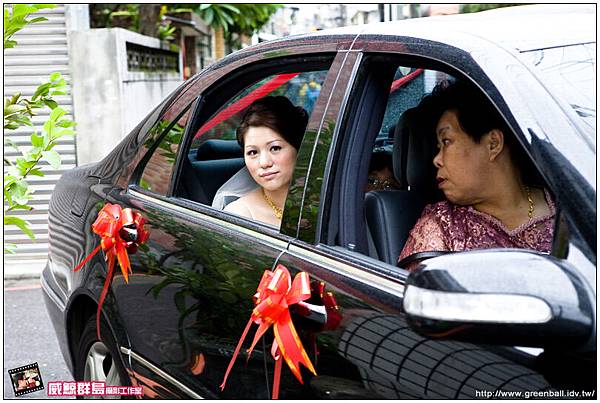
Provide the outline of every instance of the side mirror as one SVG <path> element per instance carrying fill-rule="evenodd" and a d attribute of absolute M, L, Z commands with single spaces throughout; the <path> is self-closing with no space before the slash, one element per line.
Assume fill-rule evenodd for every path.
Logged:
<path fill-rule="evenodd" d="M 564 350 L 583 348 L 589 343 L 595 344 L 595 292 L 572 267 L 561 260 L 534 252 L 512 249 L 498 250 L 480 250 L 446 255 L 425 261 L 408 278 L 405 290 L 403 304 L 410 325 L 417 332 L 430 338 L 445 338 L 479 343 L 541 347 L 559 347 Z"/>

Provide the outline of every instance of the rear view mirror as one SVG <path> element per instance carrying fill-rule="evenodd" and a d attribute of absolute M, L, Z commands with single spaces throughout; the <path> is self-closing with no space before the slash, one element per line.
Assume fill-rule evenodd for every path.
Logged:
<path fill-rule="evenodd" d="M 589 284 L 570 266 L 559 259 L 533 252 L 512 249 L 475 251 L 446 255 L 425 261 L 416 271 L 410 274 L 405 291 L 403 305 L 412 328 L 420 334 L 434 338 L 448 338 L 478 343 L 576 349 L 591 343 L 595 345 L 595 293 Z"/>

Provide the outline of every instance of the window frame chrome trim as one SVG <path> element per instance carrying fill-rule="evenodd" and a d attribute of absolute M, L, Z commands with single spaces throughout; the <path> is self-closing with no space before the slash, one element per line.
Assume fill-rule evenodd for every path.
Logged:
<path fill-rule="evenodd" d="M 131 187 L 127 190 L 131 196 L 154 203 L 161 207 L 173 210 L 210 223 L 214 225 L 222 226 L 225 230 L 237 232 L 241 233 L 247 236 L 256 238 L 260 241 L 267 244 L 272 247 L 278 249 L 285 249 L 290 241 L 281 239 L 277 237 L 268 235 L 258 231 L 232 223 L 226 220 L 188 208 L 179 205 L 175 203 L 170 203 L 160 198 L 155 198 L 140 192 Z M 287 236 L 279 233 L 278 233 L 282 238 Z"/>
<path fill-rule="evenodd" d="M 310 262 L 332 272 L 343 276 L 352 280 L 367 284 L 386 293 L 398 298 L 403 299 L 405 287 L 400 280 L 396 282 L 385 277 L 361 268 L 350 265 L 340 261 L 309 250 L 294 244 L 290 244 L 287 254 L 296 258 Z"/>

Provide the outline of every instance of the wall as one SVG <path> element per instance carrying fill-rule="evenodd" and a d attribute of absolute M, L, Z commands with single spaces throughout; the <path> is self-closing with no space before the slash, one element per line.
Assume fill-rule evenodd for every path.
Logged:
<path fill-rule="evenodd" d="M 177 58 L 175 69 L 166 69 L 154 66 L 150 61 L 168 53 L 168 49 L 163 49 L 159 40 L 119 28 L 76 31 L 72 33 L 69 45 L 71 53 L 78 56 L 73 58 L 71 67 L 72 73 L 73 102 L 77 117 L 77 157 L 79 165 L 98 161 L 107 155 L 121 139 L 125 137 L 154 107 L 182 82 L 181 57 L 177 54 L 170 54 Z"/>

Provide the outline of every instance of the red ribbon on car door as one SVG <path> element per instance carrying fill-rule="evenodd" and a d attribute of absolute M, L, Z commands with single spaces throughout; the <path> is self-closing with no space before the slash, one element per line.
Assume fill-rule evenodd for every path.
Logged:
<path fill-rule="evenodd" d="M 101 243 L 84 260 L 75 267 L 74 272 L 80 270 L 101 248 L 105 253 L 105 259 L 108 263 L 108 269 L 102 292 L 98 303 L 96 323 L 98 340 L 101 340 L 100 331 L 100 318 L 102 306 L 107 294 L 108 290 L 113 274 L 115 259 L 118 261 L 126 283 L 128 283 L 128 277 L 131 272 L 131 268 L 128 254 L 128 250 L 133 253 L 137 250 L 137 246 L 144 243 L 148 237 L 148 232 L 143 228 L 146 221 L 139 213 L 133 211 L 129 208 L 122 209 L 119 205 L 107 203 L 101 210 L 92 226 L 92 231 L 101 236 Z M 134 235 L 134 239 L 122 239 L 129 234 L 120 232 L 125 228 L 130 229 Z"/>
<path fill-rule="evenodd" d="M 282 265 L 278 265 L 275 271 L 265 270 L 254 298 L 255 307 L 235 350 L 224 377 L 223 382 L 220 387 L 223 391 L 230 372 L 234 364 L 243 342 L 246 337 L 252 323 L 256 323 L 258 327 L 251 346 L 247 351 L 249 357 L 256 344 L 272 324 L 275 336 L 271 350 L 271 354 L 275 360 L 275 366 L 272 396 L 273 400 L 278 398 L 282 364 L 282 357 L 300 383 L 303 383 L 299 364 L 303 365 L 316 376 L 316 372 L 305 350 L 295 329 L 290 315 L 289 306 L 310 298 L 311 294 L 309 277 L 307 273 L 303 272 L 298 273 L 292 281 L 288 270 Z"/>

